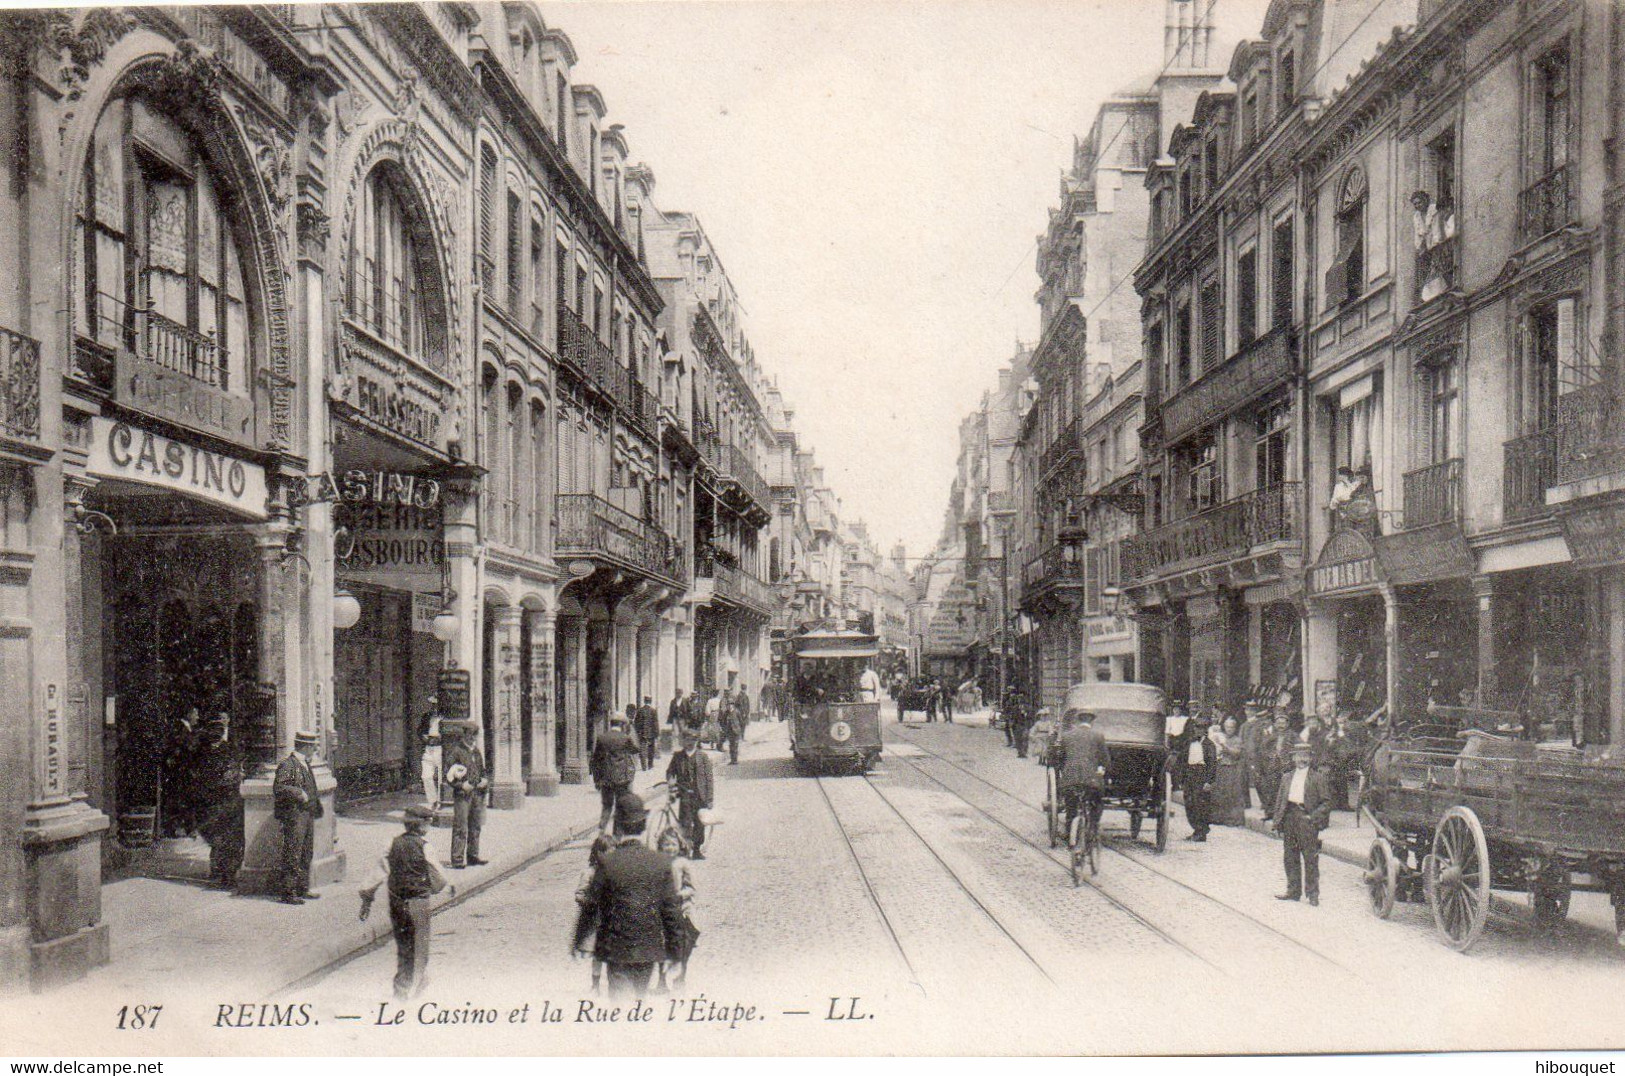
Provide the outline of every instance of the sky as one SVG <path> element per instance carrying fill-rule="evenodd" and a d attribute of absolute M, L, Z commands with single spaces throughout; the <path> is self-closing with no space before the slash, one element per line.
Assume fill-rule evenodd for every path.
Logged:
<path fill-rule="evenodd" d="M 814 449 L 847 517 L 863 518 L 883 551 L 899 538 L 918 556 L 937 541 L 958 452 L 958 428 L 1017 345 L 1037 338 L 1035 243 L 1059 197 L 1060 176 L 1105 95 L 1162 65 L 1163 0 L 933 0 L 929 3 L 743 0 L 542 2 L 543 19 L 568 33 L 579 55 L 575 79 L 598 86 L 614 123 L 624 124 L 633 157 L 652 166 L 660 208 L 697 212 L 742 300 L 753 350 L 792 404 L 803 445 Z M 1216 65 L 1226 65 L 1234 40 L 1256 35 L 1268 0 L 1216 0 Z"/>

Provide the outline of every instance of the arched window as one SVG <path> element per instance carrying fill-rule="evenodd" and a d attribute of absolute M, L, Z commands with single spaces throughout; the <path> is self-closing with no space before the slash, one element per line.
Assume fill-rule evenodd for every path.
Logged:
<path fill-rule="evenodd" d="M 419 237 L 425 231 L 410 212 L 403 194 L 404 180 L 396 166 L 385 164 L 375 167 L 367 177 L 349 239 L 346 285 L 346 311 L 351 320 L 391 347 L 428 366 L 439 368 L 445 359 L 440 319 L 426 317 L 426 287 L 434 278 L 428 253 Z"/>
<path fill-rule="evenodd" d="M 531 505 L 532 528 L 530 538 L 530 548 L 539 553 L 546 548 L 545 538 L 546 522 L 550 514 L 546 494 L 545 477 L 548 473 L 548 462 L 546 436 L 548 425 L 545 406 L 539 401 L 533 400 L 529 408 L 530 456 L 531 456 L 529 497 Z"/>
<path fill-rule="evenodd" d="M 508 441 L 505 463 L 505 470 L 508 507 L 508 525 L 503 538 L 511 545 L 520 546 L 524 540 L 523 535 L 529 532 L 528 503 L 523 491 L 524 472 L 528 459 L 524 421 L 526 416 L 522 388 L 516 381 L 508 384 L 506 413 Z"/>
<path fill-rule="evenodd" d="M 248 395 L 253 348 L 244 278 L 244 253 L 234 229 L 233 201 L 190 132 L 137 96 L 113 100 L 100 115 L 85 165 L 74 239 L 74 323 L 78 336 L 110 349 L 121 347 L 164 368 L 238 395 Z"/>

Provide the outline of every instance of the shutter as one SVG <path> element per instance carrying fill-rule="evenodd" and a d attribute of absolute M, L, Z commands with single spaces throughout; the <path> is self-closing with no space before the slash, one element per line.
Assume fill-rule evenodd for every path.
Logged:
<path fill-rule="evenodd" d="M 510 313 L 518 315 L 522 301 L 523 243 L 521 200 L 511 191 L 507 195 L 507 296 Z"/>
<path fill-rule="evenodd" d="M 1285 221 L 1276 226 L 1273 239 L 1272 322 L 1277 327 L 1290 324 L 1292 318 L 1293 262 L 1293 244 L 1292 221 Z"/>
<path fill-rule="evenodd" d="M 493 239 L 495 208 L 495 184 L 497 160 L 494 150 L 489 145 L 481 145 L 481 156 L 479 238 L 479 255 L 480 259 L 479 276 L 482 284 L 488 295 L 495 287 L 494 272 Z"/>
<path fill-rule="evenodd" d="M 1343 304 L 1347 297 L 1348 271 L 1348 261 L 1346 253 L 1334 261 L 1325 274 L 1324 281 L 1325 309 L 1329 310 L 1334 309 Z"/>
<path fill-rule="evenodd" d="M 1575 323 L 1575 299 L 1565 298 L 1556 303 L 1556 341 L 1557 381 L 1556 392 L 1559 397 L 1579 387 L 1581 382 L 1581 357 L 1576 350 Z"/>

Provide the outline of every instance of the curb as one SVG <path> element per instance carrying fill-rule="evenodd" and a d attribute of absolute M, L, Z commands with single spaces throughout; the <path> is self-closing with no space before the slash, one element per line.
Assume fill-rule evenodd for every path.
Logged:
<path fill-rule="evenodd" d="M 314 958 L 318 963 L 310 970 L 270 991 L 269 997 L 276 998 L 312 984 L 328 973 L 377 948 L 393 938 L 386 901 L 381 909 L 376 907 L 368 921 L 354 920 L 354 929 L 325 946 Z M 543 837 L 541 846 L 506 861 L 496 861 L 489 872 L 467 886 L 456 885 L 456 896 L 437 896 L 431 900 L 430 916 L 467 901 L 597 830 L 595 819 Z"/>

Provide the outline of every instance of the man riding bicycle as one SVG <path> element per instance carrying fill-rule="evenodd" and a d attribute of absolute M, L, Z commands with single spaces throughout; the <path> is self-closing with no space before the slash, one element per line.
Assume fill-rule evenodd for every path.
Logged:
<path fill-rule="evenodd" d="M 1090 825 L 1098 828 L 1105 785 L 1105 776 L 1110 763 L 1110 751 L 1104 736 L 1092 726 L 1095 716 L 1091 711 L 1069 710 L 1062 717 L 1062 730 L 1053 749 L 1051 764 L 1057 771 L 1057 789 L 1066 814 L 1068 832 L 1072 831 L 1073 822 L 1081 809 L 1087 806 Z"/>

